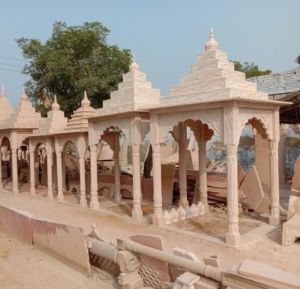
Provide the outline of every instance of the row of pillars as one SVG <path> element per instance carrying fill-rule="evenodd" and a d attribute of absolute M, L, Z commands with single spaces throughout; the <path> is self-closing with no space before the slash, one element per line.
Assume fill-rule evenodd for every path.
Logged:
<path fill-rule="evenodd" d="M 155 139 L 152 140 L 153 162 L 153 174 L 154 196 L 154 212 L 153 223 L 159 225 L 163 223 L 162 204 L 161 177 L 161 148 L 160 143 L 154 143 Z M 187 139 L 186 126 L 183 122 L 179 124 L 179 133 L 178 137 L 179 153 L 179 180 L 180 196 L 179 205 L 185 208 L 189 205 L 187 197 L 187 170 L 186 149 Z M 206 158 L 206 141 L 202 132 L 202 134 L 198 143 L 199 167 L 198 176 L 198 182 L 199 187 L 197 188 L 199 195 L 198 199 L 200 200 L 205 207 L 207 213 L 209 210 L 207 192 L 207 181 Z"/>
<path fill-rule="evenodd" d="M 227 199 L 228 231 L 226 235 L 226 242 L 233 245 L 238 245 L 240 239 L 238 217 L 238 208 L 239 202 L 238 197 L 237 144 L 230 144 L 226 146 L 227 154 L 227 180 L 228 194 Z M 161 172 L 161 157 L 160 144 L 157 140 L 155 132 L 151 141 L 153 161 L 154 212 L 153 223 L 158 225 L 163 223 Z M 271 190 L 271 201 L 270 224 L 277 225 L 280 219 L 279 208 L 278 152 L 278 141 L 269 141 L 270 146 Z M 133 173 L 133 207 L 132 216 L 134 220 L 141 221 L 143 215 L 141 205 L 141 180 L 140 157 L 140 144 L 132 144 L 132 151 Z M 186 159 L 186 127 L 182 122 L 179 127 L 180 134 L 179 141 L 180 199 L 180 205 L 184 206 L 188 205 L 187 194 Z M 206 154 L 206 141 L 203 140 L 198 143 L 199 151 L 199 184 L 200 200 L 208 209 L 207 196 Z M 99 209 L 98 192 L 97 153 L 97 145 L 92 145 L 90 149 L 91 173 L 91 196 L 90 207 L 93 209 Z M 115 174 L 115 197 L 116 201 L 121 201 L 120 184 L 119 143 L 119 135 L 115 134 L 114 144 Z M 85 176 L 85 162 L 84 153 L 79 153 L 80 177 L 80 205 L 87 208 Z M 57 177 L 57 198 L 59 202 L 63 202 L 64 198 L 63 194 L 62 151 L 56 151 Z M 53 160 L 53 150 L 47 150 L 47 164 L 48 198 L 53 200 L 52 172 Z M 17 150 L 13 148 L 11 152 L 12 162 L 13 191 L 16 195 L 18 191 Z M 34 151 L 30 151 L 30 191 L 33 196 L 35 193 Z M 0 175 L 0 188 L 2 188 L 2 176 Z"/>
<path fill-rule="evenodd" d="M 132 217 L 135 221 L 139 222 L 143 219 L 143 214 L 141 204 L 142 195 L 141 190 L 141 177 L 140 154 L 140 144 L 132 144 L 132 162 L 133 184 L 133 204 Z M 98 183 L 97 160 L 97 145 L 90 145 L 90 158 L 91 180 L 91 195 L 90 208 L 95 209 L 99 209 L 98 192 Z M 115 185 L 115 201 L 119 202 L 122 200 L 121 191 L 121 172 L 119 156 L 120 147 L 119 146 L 119 133 L 114 133 L 113 145 L 114 157 L 114 163 Z"/>
<path fill-rule="evenodd" d="M 64 201 L 63 186 L 63 174 L 62 151 L 55 151 L 56 158 L 57 186 L 57 199 L 60 203 Z M 84 153 L 79 153 L 79 158 L 80 180 L 80 207 L 87 207 L 86 191 L 85 170 L 85 158 Z M 54 199 L 53 190 L 53 150 L 47 148 L 47 195 L 49 199 Z M 31 195 L 36 195 L 35 171 L 35 151 L 30 149 L 30 191 Z"/>
<path fill-rule="evenodd" d="M 240 242 L 239 223 L 239 205 L 238 182 L 238 162 L 237 158 L 238 144 L 226 144 L 227 160 L 227 206 L 228 228 L 226 235 L 226 243 L 239 247 Z M 162 203 L 161 182 L 161 156 L 159 139 L 155 132 L 159 129 L 154 120 L 152 144 L 153 154 L 153 172 L 154 194 L 154 213 L 153 222 L 158 225 L 163 223 Z M 269 158 L 270 162 L 271 203 L 270 208 L 269 223 L 277 226 L 280 222 L 279 195 L 278 157 L 278 140 L 270 140 L 269 143 L 270 154 Z M 186 159 L 185 149 L 186 139 L 186 128 L 183 122 L 179 126 L 179 159 L 180 193 L 180 206 L 186 206 L 188 202 L 187 197 Z M 199 186 L 200 200 L 208 210 L 207 193 L 206 153 L 206 142 L 203 137 L 198 141 L 199 167 Z"/>

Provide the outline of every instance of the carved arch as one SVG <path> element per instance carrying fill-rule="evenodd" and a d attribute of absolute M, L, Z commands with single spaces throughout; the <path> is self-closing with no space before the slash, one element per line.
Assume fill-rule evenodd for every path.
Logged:
<path fill-rule="evenodd" d="M 158 121 L 160 130 L 159 132 L 160 142 L 164 144 L 166 136 L 173 131 L 173 127 L 177 125 L 180 122 L 184 122 L 188 121 L 190 122 L 201 123 L 202 125 L 206 124 L 210 131 L 215 135 L 223 142 L 223 114 L 222 109 L 213 109 L 213 110 L 186 112 L 170 114 L 162 115 L 158 116 Z"/>
<path fill-rule="evenodd" d="M 260 127 L 261 131 L 269 141 L 273 139 L 273 112 L 271 111 L 257 111 L 249 109 L 241 109 L 240 112 L 239 132 L 239 136 L 241 135 L 243 128 L 244 130 L 245 125 L 250 124 L 253 126 L 253 124 L 258 124 L 262 127 Z"/>

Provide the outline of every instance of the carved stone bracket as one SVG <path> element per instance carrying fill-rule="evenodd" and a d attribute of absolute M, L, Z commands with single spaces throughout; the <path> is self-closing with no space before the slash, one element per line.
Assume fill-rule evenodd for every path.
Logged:
<path fill-rule="evenodd" d="M 222 113 L 222 109 L 216 109 L 212 110 L 200 111 L 184 112 L 180 113 L 172 114 L 159 115 L 158 119 L 160 130 L 159 134 L 160 142 L 163 143 L 167 140 L 168 135 L 170 135 L 170 132 L 173 132 L 173 128 L 178 125 L 179 122 L 191 120 L 197 122 L 195 121 L 199 121 L 203 124 L 207 124 L 208 128 L 213 130 L 214 135 L 216 135 L 222 142 L 223 138 L 223 126 Z"/>

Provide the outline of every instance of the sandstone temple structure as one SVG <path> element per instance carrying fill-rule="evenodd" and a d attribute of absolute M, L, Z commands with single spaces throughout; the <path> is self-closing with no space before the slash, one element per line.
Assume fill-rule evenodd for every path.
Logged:
<path fill-rule="evenodd" d="M 103 108 L 93 109 L 85 92 L 80 106 L 69 120 L 65 118 L 56 97 L 46 118 L 42 118 L 35 110 L 24 92 L 15 111 L 3 91 L 0 99 L 0 141 L 1 145 L 0 162 L 0 188 L 16 194 L 27 192 L 35 196 L 39 191 L 39 185 L 47 186 L 46 197 L 65 203 L 66 175 L 69 174 L 68 182 L 77 182 L 78 203 L 82 207 L 88 207 L 94 210 L 101 208 L 102 198 L 109 197 L 115 202 L 122 203 L 127 188 L 131 187 L 132 210 L 131 214 L 133 221 L 141 223 L 146 221 L 143 205 L 146 200 L 151 203 L 151 222 L 156 225 L 168 224 L 175 218 L 183 219 L 190 214 L 209 214 L 207 171 L 207 143 L 214 138 L 222 144 L 226 155 L 226 172 L 225 176 L 227 205 L 227 224 L 226 243 L 238 247 L 240 243 L 239 212 L 243 197 L 238 160 L 238 150 L 241 134 L 246 125 L 255 133 L 257 153 L 263 147 L 263 159 L 256 158 L 257 172 L 263 185 L 259 184 L 259 190 L 263 191 L 269 196 L 262 201 L 268 213 L 268 220 L 271 225 L 279 225 L 280 219 L 278 157 L 278 146 L 280 134 L 279 123 L 279 108 L 289 103 L 269 99 L 267 93 L 258 92 L 255 83 L 246 81 L 244 73 L 235 71 L 233 63 L 228 60 L 226 53 L 220 50 L 212 32 L 203 52 L 197 57 L 189 75 L 182 77 L 180 84 L 170 90 L 170 96 L 161 96 L 159 91 L 153 87 L 134 59 L 117 90 L 111 93 L 110 99 L 103 102 Z M 178 145 L 178 158 L 177 175 L 179 187 L 179 199 L 175 206 L 165 208 L 167 196 L 165 192 L 164 171 L 165 148 L 170 140 Z M 193 199 L 189 198 L 190 191 L 187 175 L 189 170 L 187 148 L 190 135 L 194 138 L 195 157 L 196 163 L 193 171 L 195 183 Z M 104 174 L 100 162 L 101 151 L 107 148 L 112 164 L 111 174 Z M 149 159 L 151 164 L 149 182 L 142 177 Z M 71 162 L 78 170 L 79 178 L 73 177 L 68 166 Z M 11 186 L 3 184 L 5 178 L 12 179 Z M 30 183 L 30 186 L 21 189 L 21 184 Z M 26 168 L 30 174 L 26 179 Z M 110 193 L 105 194 L 109 185 Z M 247 199 L 251 204 L 251 196 Z M 263 205 L 259 203 L 255 208 Z"/>

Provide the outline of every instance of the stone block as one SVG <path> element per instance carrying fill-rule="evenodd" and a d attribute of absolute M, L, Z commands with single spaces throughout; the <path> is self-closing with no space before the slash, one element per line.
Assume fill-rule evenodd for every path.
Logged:
<path fill-rule="evenodd" d="M 31 220 L 32 216 L 31 215 L 16 209 L 8 208 L 1 206 L 0 207 L 0 231 L 2 231 L 28 244 L 32 244 L 32 237 Z"/>
<path fill-rule="evenodd" d="M 257 210 L 263 201 L 265 196 L 257 171 L 255 166 L 253 166 L 245 178 L 240 187 L 240 189 L 246 196 L 246 201 L 250 209 Z"/>
<path fill-rule="evenodd" d="M 300 277 L 290 273 L 284 271 L 255 261 L 254 260 L 246 259 L 241 264 L 238 269 L 238 272 L 242 275 L 246 276 L 256 281 L 264 283 L 268 285 L 272 285 L 276 288 L 284 288 L 289 289 L 287 288 L 300 289 Z"/>
<path fill-rule="evenodd" d="M 283 224 L 282 235 L 282 245 L 287 246 L 291 245 L 295 242 L 297 238 L 300 238 L 300 214 L 297 214 Z"/>
<path fill-rule="evenodd" d="M 151 273 L 157 272 L 159 276 L 160 282 L 162 284 L 165 282 L 170 282 L 171 280 L 168 263 L 163 261 L 158 260 L 144 255 L 140 255 L 141 266 L 147 270 Z M 130 240 L 131 240 L 140 244 L 146 246 L 159 250 L 164 251 L 162 238 L 159 236 L 149 235 L 143 234 L 145 235 L 138 235 L 130 236 Z M 146 285 L 148 284 L 147 280 L 144 280 L 144 284 Z"/>
<path fill-rule="evenodd" d="M 162 165 L 162 171 L 161 169 L 162 175 L 162 200 L 163 204 L 167 204 L 172 205 L 173 199 L 174 176 L 175 174 L 175 165 L 163 164 Z"/>
<path fill-rule="evenodd" d="M 82 229 L 80 228 L 68 225 L 56 223 L 44 220 L 34 219 L 36 220 L 32 220 L 32 226 L 33 244 L 38 247 L 52 253 L 56 256 L 59 257 L 68 262 L 81 271 L 90 276 L 91 272 L 87 243 Z"/>

